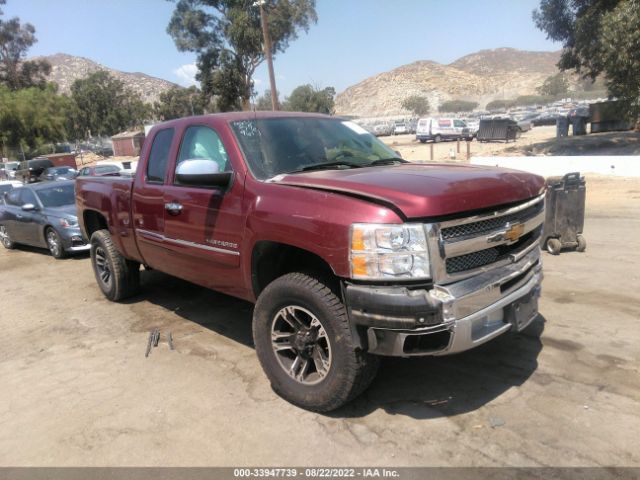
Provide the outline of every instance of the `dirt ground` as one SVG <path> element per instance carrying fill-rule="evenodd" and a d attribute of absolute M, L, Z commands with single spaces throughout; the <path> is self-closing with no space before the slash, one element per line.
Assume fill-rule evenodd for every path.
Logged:
<path fill-rule="evenodd" d="M 541 315 L 522 336 L 504 336 L 470 352 L 451 357 L 385 360 L 374 384 L 360 399 L 330 415 L 313 414 L 289 405 L 273 393 L 260 367 L 251 344 L 251 305 L 155 272 L 143 272 L 143 293 L 123 304 L 109 303 L 97 289 L 87 256 L 58 261 L 38 249 L 0 250 L 0 466 L 426 466 L 640 466 L 640 248 L 640 179 L 587 177 L 586 253 L 566 252 L 556 257 L 544 254 L 545 279 L 540 307 Z M 161 343 L 146 359 L 144 355 L 149 330 L 161 328 Z M 171 330 L 176 349 L 169 350 L 165 337 Z"/>
<path fill-rule="evenodd" d="M 556 139 L 556 126 L 540 126 L 522 134 L 515 141 L 505 142 L 479 142 L 475 140 L 469 143 L 469 152 L 471 156 L 489 156 L 494 155 L 517 156 L 546 155 L 640 155 L 640 132 L 631 131 L 627 132 L 609 132 L 576 137 L 572 136 Z M 415 135 L 399 135 L 397 136 L 379 137 L 383 142 L 400 152 L 404 159 L 415 161 L 467 161 L 467 142 L 443 142 L 435 144 L 430 142 L 423 144 L 415 139 Z M 433 149 L 433 157 L 430 150 Z"/>

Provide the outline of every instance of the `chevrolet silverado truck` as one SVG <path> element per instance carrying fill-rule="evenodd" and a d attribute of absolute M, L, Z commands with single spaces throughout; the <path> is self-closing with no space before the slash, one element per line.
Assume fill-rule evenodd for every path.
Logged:
<path fill-rule="evenodd" d="M 291 403 L 313 411 L 332 411 L 359 395 L 373 381 L 380 356 L 447 355 L 471 349 L 508 331 L 521 332 L 536 316 L 542 276 L 539 244 L 544 216 L 544 180 L 540 177 L 519 171 L 457 164 L 421 164 L 408 162 L 357 124 L 337 118 L 315 114 L 264 112 L 239 112 L 178 119 L 154 126 L 145 140 L 135 177 L 78 177 L 76 191 L 80 227 L 91 245 L 91 262 L 99 288 L 112 302 L 121 300 L 139 291 L 141 265 L 255 303 L 252 326 L 256 354 L 275 392 Z"/>

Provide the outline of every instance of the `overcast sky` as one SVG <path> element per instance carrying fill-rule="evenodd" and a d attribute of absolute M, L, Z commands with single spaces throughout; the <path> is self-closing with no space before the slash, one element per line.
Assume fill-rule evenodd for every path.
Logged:
<path fill-rule="evenodd" d="M 450 63 L 462 56 L 483 49 L 506 47 L 537 51 L 559 50 L 560 46 L 549 41 L 532 23 L 531 14 L 538 4 L 536 0 L 317 0 L 318 23 L 292 43 L 286 52 L 276 57 L 275 66 L 278 88 L 285 95 L 300 84 L 311 83 L 320 87 L 333 86 L 338 92 L 368 77 L 417 60 L 432 60 L 442 63 Z M 6 17 L 19 16 L 23 22 L 30 22 L 35 26 L 38 42 L 29 52 L 30 56 L 64 53 L 85 57 L 112 68 L 129 72 L 141 72 L 185 85 L 192 84 L 195 71 L 195 54 L 178 52 L 166 29 L 175 3 L 163 0 L 8 0 L 3 8 Z M 261 66 L 255 76 L 256 88 L 260 94 L 269 87 L 266 66 Z"/>

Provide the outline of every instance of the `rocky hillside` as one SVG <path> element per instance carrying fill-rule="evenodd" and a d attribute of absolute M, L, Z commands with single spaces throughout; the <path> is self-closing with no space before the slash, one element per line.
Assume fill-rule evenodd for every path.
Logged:
<path fill-rule="evenodd" d="M 160 93 L 177 85 L 168 81 L 146 75 L 142 73 L 129 73 L 123 72 L 106 67 L 86 58 L 73 56 L 59 53 L 54 55 L 37 58 L 47 60 L 51 64 L 52 68 L 49 80 L 58 84 L 59 88 L 62 93 L 68 93 L 73 82 L 99 70 L 104 70 L 123 82 L 127 88 L 138 94 L 143 101 L 152 103 L 159 98 Z"/>
<path fill-rule="evenodd" d="M 556 65 L 559 59 L 559 52 L 530 52 L 507 48 L 485 50 L 463 57 L 448 65 L 441 64 L 430 61 L 420 61 L 368 78 L 337 95 L 336 100 L 336 113 L 342 115 L 351 115 L 367 117 L 408 114 L 401 108 L 401 103 L 406 97 L 417 94 L 427 97 L 433 110 L 442 102 L 453 99 L 460 99 L 478 102 L 482 107 L 492 100 L 516 97 L 520 95 L 536 94 L 536 88 L 540 86 L 548 76 L 558 72 Z"/>

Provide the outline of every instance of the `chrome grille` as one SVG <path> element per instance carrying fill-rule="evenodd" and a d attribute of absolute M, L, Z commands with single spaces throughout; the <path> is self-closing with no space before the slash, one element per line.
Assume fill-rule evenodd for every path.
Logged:
<path fill-rule="evenodd" d="M 426 225 L 431 258 L 433 279 L 438 284 L 444 285 L 476 275 L 480 269 L 497 268 L 517 261 L 538 245 L 542 234 L 542 227 L 544 220 L 544 193 L 539 196 L 507 209 Z M 519 227 L 522 232 L 515 242 L 510 237 Z"/>
<path fill-rule="evenodd" d="M 511 245 L 504 245 L 482 250 L 467 254 L 449 258 L 446 261 L 446 270 L 447 274 L 451 274 L 471 270 L 485 266 L 508 257 L 509 255 L 516 254 L 531 245 L 531 243 L 538 239 L 542 230 L 538 228 L 528 233 L 522 237 L 515 243 Z"/>
<path fill-rule="evenodd" d="M 544 208 L 543 201 L 533 205 L 522 211 L 507 215 L 480 221 L 447 227 L 442 229 L 441 234 L 444 241 L 453 240 L 484 233 L 504 227 L 508 223 L 512 223 L 518 221 L 522 222 L 537 215 Z"/>

